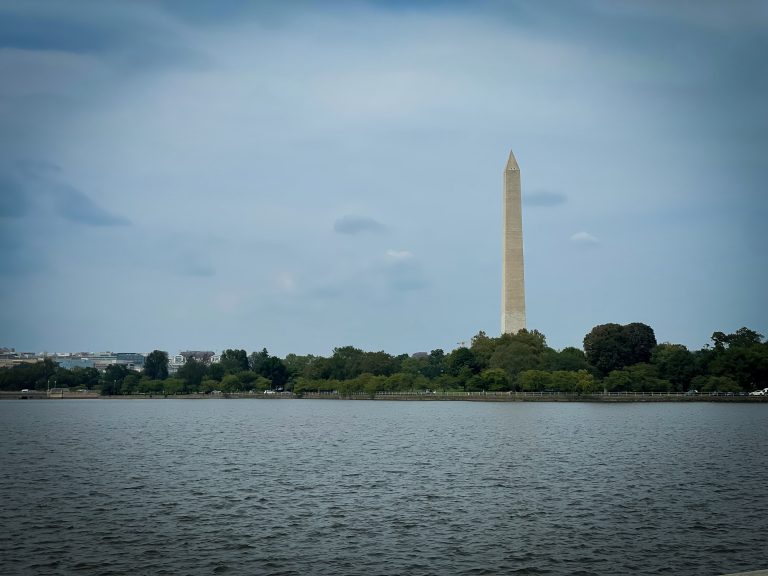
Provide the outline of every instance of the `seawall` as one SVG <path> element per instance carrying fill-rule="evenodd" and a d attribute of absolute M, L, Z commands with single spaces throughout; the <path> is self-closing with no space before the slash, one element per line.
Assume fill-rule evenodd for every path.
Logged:
<path fill-rule="evenodd" d="M 414 401 L 458 401 L 481 402 L 548 402 L 643 403 L 676 402 L 711 402 L 768 404 L 768 396 L 755 396 L 728 394 L 703 394 L 691 395 L 672 393 L 614 393 L 585 395 L 561 393 L 531 392 L 491 392 L 485 393 L 469 392 L 414 392 L 410 393 L 396 392 L 363 393 L 349 394 L 308 392 L 301 395 L 295 395 L 289 392 L 268 394 L 258 393 L 230 393 L 174 395 L 152 394 L 142 394 L 111 396 L 102 396 L 93 391 L 83 392 L 57 392 L 49 394 L 45 391 L 30 391 L 26 392 L 0 391 L 0 400 L 61 400 L 84 399 L 143 400 L 172 399 L 243 399 L 266 400 L 296 399 L 337 400 Z"/>

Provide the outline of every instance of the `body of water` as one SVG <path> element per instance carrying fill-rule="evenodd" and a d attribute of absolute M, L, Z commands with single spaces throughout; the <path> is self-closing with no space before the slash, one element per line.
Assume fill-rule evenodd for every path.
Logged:
<path fill-rule="evenodd" d="M 4 574 L 151 574 L 378 575 L 515 574 L 590 575 L 643 574 L 710 575 L 768 567 L 768 405 L 698 403 L 642 404 L 416 402 L 288 400 L 1 401 L 0 405 L 0 572 Z"/>

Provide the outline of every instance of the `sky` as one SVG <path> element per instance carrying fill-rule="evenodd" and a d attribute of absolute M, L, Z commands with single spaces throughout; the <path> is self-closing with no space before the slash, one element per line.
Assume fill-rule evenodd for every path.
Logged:
<path fill-rule="evenodd" d="M 476 1 L 88 2 L 0 1 L 0 345 L 34 352 L 267 349 L 274 354 L 327 354 L 344 344 L 396 354 L 454 348 L 482 330 L 494 336 L 500 333 L 502 177 L 510 149 L 521 167 L 528 328 L 543 332 L 552 347 L 580 346 L 595 324 L 643 322 L 654 328 L 657 340 L 701 348 L 715 331 L 732 332 L 743 325 L 768 335 L 767 194 L 768 105 L 768 4 L 761 1 Z"/>

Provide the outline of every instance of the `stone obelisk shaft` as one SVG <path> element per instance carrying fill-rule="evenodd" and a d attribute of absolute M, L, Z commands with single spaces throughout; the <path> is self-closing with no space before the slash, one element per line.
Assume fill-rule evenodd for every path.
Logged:
<path fill-rule="evenodd" d="M 502 333 L 515 333 L 526 327 L 522 223 L 520 170 L 513 153 L 511 151 L 504 173 L 503 226 L 502 306 Z"/>

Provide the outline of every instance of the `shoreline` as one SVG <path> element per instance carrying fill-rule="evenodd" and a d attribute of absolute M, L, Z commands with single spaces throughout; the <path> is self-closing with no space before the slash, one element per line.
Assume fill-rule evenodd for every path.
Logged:
<path fill-rule="evenodd" d="M 0 391 L 0 400 L 141 400 L 211 400 L 243 399 L 256 400 L 325 400 L 414 401 L 519 402 L 571 402 L 594 403 L 619 403 L 702 402 L 768 404 L 768 396 L 713 395 L 707 394 L 690 395 L 671 393 L 616 393 L 583 395 L 563 393 L 534 393 L 513 392 L 469 393 L 452 392 L 442 393 L 398 393 L 354 394 L 346 395 L 327 393 L 306 393 L 299 396 L 289 392 L 272 394 L 250 393 L 232 393 L 169 395 L 147 394 L 104 396 L 94 392 L 83 393 L 65 392 L 49 395 L 44 391 L 14 392 Z"/>

